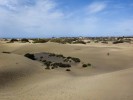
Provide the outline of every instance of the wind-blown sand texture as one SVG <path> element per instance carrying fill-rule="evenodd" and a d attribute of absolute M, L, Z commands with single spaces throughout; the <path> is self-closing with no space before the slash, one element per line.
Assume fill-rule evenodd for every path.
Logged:
<path fill-rule="evenodd" d="M 133 100 L 133 77 L 132 79 L 133 73 L 133 44 L 120 44 L 116 45 L 110 44 L 99 44 L 101 43 L 96 44 L 78 45 L 80 44 L 74 45 L 68 44 L 46 43 L 42 44 L 22 43 L 0 43 L 0 96 L 0 100 Z M 82 68 L 82 64 L 73 65 L 70 72 L 65 71 L 65 69 L 61 68 L 50 70 L 45 70 L 45 66 L 40 62 L 31 60 L 25 57 L 24 58 L 24 54 L 29 53 L 40 53 L 43 52 L 47 52 L 51 53 L 62 54 L 65 56 L 69 56 L 76 57 L 80 58 L 82 62 L 87 63 L 91 63 L 93 67 Z M 11 52 L 10 54 L 1 52 Z M 108 51 L 110 54 L 109 56 L 107 55 Z"/>

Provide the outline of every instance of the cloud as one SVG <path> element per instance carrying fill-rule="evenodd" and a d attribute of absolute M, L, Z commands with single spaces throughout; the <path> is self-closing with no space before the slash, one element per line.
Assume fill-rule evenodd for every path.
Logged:
<path fill-rule="evenodd" d="M 17 0 L 0 0 L 0 7 L 4 8 L 8 10 L 16 10 L 16 7 L 18 4 Z"/>
<path fill-rule="evenodd" d="M 62 17 L 63 19 L 63 13 L 58 9 L 56 9 L 56 3 L 50 0 L 37 0 L 35 4 L 30 6 L 26 3 L 24 6 L 20 0 L 15 0 L 17 1 L 12 0 L 8 0 L 4 2 L 0 1 L 0 6 L 3 6 L 1 7 L 0 8 L 0 21 L 1 25 L 0 26 L 1 28 L 0 33 L 5 33 L 9 34 L 11 32 L 16 33 L 18 34 L 12 34 L 13 36 L 15 35 L 22 36 L 24 35 L 20 33 L 32 33 L 28 35 L 31 35 L 35 33 L 37 34 L 35 36 L 40 35 L 36 33 L 48 33 L 51 31 L 51 32 L 58 31 L 59 25 L 61 22 Z"/>
<path fill-rule="evenodd" d="M 133 32 L 132 27 L 132 20 L 127 21 L 125 17 L 123 21 L 120 21 L 114 20 L 110 17 L 114 14 L 110 11 L 109 10 L 106 16 L 106 14 L 99 16 L 99 12 L 106 11 L 107 11 L 107 4 L 109 3 L 101 2 L 94 2 L 90 4 L 87 8 L 85 6 L 77 10 L 66 12 L 62 10 L 62 6 L 59 6 L 57 1 L 56 3 L 55 0 L 0 0 L 0 37 L 27 37 L 31 37 L 60 36 L 79 36 L 84 35 L 82 36 L 87 36 L 92 35 L 90 36 L 99 35 L 106 35 L 107 32 L 124 32 L 128 30 L 128 32 Z M 110 13 L 109 17 L 107 15 Z M 86 8 L 87 10 L 84 9 Z"/>
<path fill-rule="evenodd" d="M 107 6 L 107 4 L 103 2 L 95 2 L 91 4 L 87 7 L 88 12 L 92 14 L 93 13 L 97 13 L 103 11 Z"/>

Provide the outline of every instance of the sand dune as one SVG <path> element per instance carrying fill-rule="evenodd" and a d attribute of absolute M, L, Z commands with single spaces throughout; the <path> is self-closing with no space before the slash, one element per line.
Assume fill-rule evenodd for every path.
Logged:
<path fill-rule="evenodd" d="M 21 87 L 16 87 L 9 90 L 2 90 L 0 95 L 1 99 L 10 100 L 40 100 L 44 99 L 51 100 L 76 100 L 74 99 L 83 100 L 113 100 L 111 99 L 118 100 L 132 100 L 133 96 L 132 94 L 133 92 L 132 88 L 133 81 L 132 77 L 133 73 L 133 69 L 131 68 L 132 69 L 122 70 L 117 72 L 107 73 L 109 74 L 104 74 L 88 77 L 75 77 L 62 74 L 55 76 L 57 75 L 52 75 L 54 76 L 46 79 L 47 78 L 34 79 L 38 81 L 39 82 L 34 82 L 32 78 L 32 82 L 20 88 Z"/>
<path fill-rule="evenodd" d="M 133 78 L 132 80 L 133 72 L 133 61 L 132 63 L 133 57 L 132 52 L 133 48 L 132 45 L 126 46 L 118 45 L 120 46 L 112 45 L 105 46 L 98 44 L 100 46 L 84 45 L 68 45 L 52 43 L 40 44 L 18 43 L 13 43 L 9 44 L 3 43 L 5 44 L 0 44 L 0 52 L 6 51 L 12 54 L 0 53 L 0 100 L 58 100 L 133 100 Z M 24 54 L 29 53 L 39 53 L 42 52 L 47 52 L 61 54 L 65 56 L 71 56 L 80 58 L 82 62 L 91 63 L 93 67 L 87 68 L 82 68 L 80 63 L 72 67 L 70 72 L 66 72 L 65 69 L 60 68 L 52 70 L 45 70 L 45 66 L 41 63 L 36 61 L 33 61 L 25 57 L 24 58 Z M 110 56 L 107 56 L 108 51 L 110 54 Z"/>
<path fill-rule="evenodd" d="M 28 77 L 33 74 L 33 75 L 37 73 L 38 72 L 44 71 L 42 70 L 44 69 L 40 67 L 41 65 L 40 63 L 32 61 L 22 56 L 14 54 L 6 54 L 0 53 L 0 88 L 6 88 L 8 86 L 12 85 L 13 82 L 13 84 L 18 80 L 19 80 L 24 77 Z"/>
<path fill-rule="evenodd" d="M 91 63 L 92 64 L 94 69 L 92 69 L 89 73 L 95 74 L 96 73 L 101 73 L 119 70 L 124 69 L 132 67 L 130 66 L 133 58 L 132 51 L 133 50 L 132 45 L 131 45 L 127 47 L 120 45 L 122 46 L 111 45 L 111 47 L 109 43 L 109 46 L 105 47 L 103 45 L 99 44 L 98 45 L 100 46 L 93 46 L 75 45 L 67 45 L 54 43 L 36 44 L 31 44 L 25 43 L 27 44 L 21 44 L 17 43 L 15 44 L 15 48 L 12 46 L 14 46 L 14 42 L 13 44 L 7 44 L 10 46 L 8 47 L 6 43 L 7 48 L 6 49 L 2 48 L 0 51 L 9 51 L 15 54 L 23 55 L 27 53 L 34 53 L 47 52 L 59 54 L 63 54 L 65 56 L 69 56 L 76 57 L 80 58 L 83 62 L 87 63 Z M 110 55 L 108 58 L 107 54 L 109 51 Z M 5 45 L 4 45 L 1 47 L 5 47 Z M 12 47 L 12 50 L 9 48 Z M 92 71 L 93 70 L 95 71 Z"/>

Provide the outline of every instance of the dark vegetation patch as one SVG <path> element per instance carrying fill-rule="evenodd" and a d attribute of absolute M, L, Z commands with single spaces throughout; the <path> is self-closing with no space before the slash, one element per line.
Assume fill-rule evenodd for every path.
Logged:
<path fill-rule="evenodd" d="M 18 42 L 18 39 L 12 39 L 11 38 L 10 43 Z"/>
<path fill-rule="evenodd" d="M 90 43 L 92 41 L 95 43 L 99 43 L 100 42 L 106 44 L 108 44 L 109 41 L 113 43 L 114 44 L 122 43 L 126 42 L 127 43 L 131 43 L 132 40 L 130 38 L 120 37 L 92 37 L 92 38 L 90 37 L 86 37 L 82 39 L 81 39 L 77 37 L 72 37 L 74 38 L 58 38 L 44 39 L 31 39 L 35 42 L 33 43 L 44 43 L 49 42 L 47 41 L 58 43 L 65 44 L 69 43 L 67 44 L 83 44 Z M 86 42 L 83 41 L 85 39 L 90 41 Z"/>
<path fill-rule="evenodd" d="M 8 52 L 4 51 L 2 53 L 10 54 L 12 52 Z"/>
<path fill-rule="evenodd" d="M 108 44 L 109 41 L 113 43 L 114 44 L 122 43 L 126 42 L 127 43 L 131 43 L 132 41 L 131 37 L 81 37 L 83 38 L 77 37 L 66 37 L 56 38 L 52 37 L 54 38 L 40 38 L 36 39 L 38 38 L 34 39 L 30 39 L 31 40 L 33 40 L 33 43 L 45 43 L 51 41 L 49 42 L 53 42 L 63 44 L 68 44 L 66 43 L 71 44 L 84 44 L 92 42 L 96 43 L 100 43 L 98 42 Z M 16 39 L 14 38 L 12 39 L 8 42 L 7 43 L 22 42 L 22 43 L 29 42 L 29 41 L 30 40 L 25 38 L 21 39 Z M 83 40 L 87 40 L 89 42 L 84 42 Z"/>
<path fill-rule="evenodd" d="M 73 44 L 85 44 L 87 43 L 81 40 L 76 40 L 78 41 L 73 42 Z"/>
<path fill-rule="evenodd" d="M 50 56 L 48 57 L 54 57 L 63 58 L 64 60 L 62 61 L 67 62 L 75 61 L 73 62 L 78 63 L 80 62 L 80 59 L 79 58 L 71 57 L 66 57 L 61 54 L 56 54 L 52 53 L 48 55 Z"/>
<path fill-rule="evenodd" d="M 113 44 L 125 43 L 124 42 L 123 40 L 117 40 L 119 41 L 114 41 Z"/>
<path fill-rule="evenodd" d="M 89 63 L 88 64 L 84 64 L 81 66 L 85 68 L 86 67 L 88 67 L 92 65 Z"/>
<path fill-rule="evenodd" d="M 52 66 L 56 68 L 56 67 L 65 68 L 70 68 L 72 66 L 70 64 L 58 63 L 54 63 L 50 66 Z"/>
<path fill-rule="evenodd" d="M 64 44 L 68 44 L 66 43 L 71 44 L 76 43 L 85 44 L 87 43 L 85 42 L 80 39 L 76 37 L 71 37 L 73 38 L 40 38 L 36 39 L 38 38 L 33 39 L 29 39 L 34 41 L 32 42 L 35 43 L 45 43 L 50 41 L 51 42 L 59 43 Z M 11 41 L 7 43 L 21 42 L 24 43 L 26 42 L 30 42 L 28 41 L 30 40 L 25 38 L 21 39 L 16 39 L 14 38 L 10 40 Z"/>
<path fill-rule="evenodd" d="M 46 43 L 50 40 L 48 39 L 32 39 L 33 41 L 33 43 Z"/>
<path fill-rule="evenodd" d="M 34 54 L 26 53 L 28 54 L 23 55 L 26 57 L 32 60 L 36 60 Z"/>
<path fill-rule="evenodd" d="M 113 44 L 117 44 L 126 42 L 127 43 L 131 43 L 132 40 L 130 38 L 118 37 L 113 43 Z"/>
<path fill-rule="evenodd" d="M 73 58 L 70 59 L 77 63 L 81 62 L 80 61 L 80 59 L 78 58 L 71 57 Z"/>
<path fill-rule="evenodd" d="M 61 54 L 47 53 L 43 53 L 39 54 L 38 52 L 38 55 L 30 54 L 28 53 L 24 55 L 26 57 L 33 60 L 37 60 L 43 63 L 46 67 L 45 69 L 50 70 L 50 69 L 61 68 L 70 68 L 73 66 L 71 64 L 79 63 L 82 61 L 78 58 L 72 57 L 68 56 L 70 57 L 65 57 L 65 56 Z M 86 67 L 91 66 L 91 64 L 85 64 L 81 67 Z M 69 69 L 65 70 L 68 71 L 72 71 Z M 52 58 L 53 57 L 55 58 Z M 56 60 L 53 60 L 54 59 Z M 57 60 L 58 59 L 60 60 Z"/>
<path fill-rule="evenodd" d="M 62 44 L 66 44 L 66 42 L 62 39 L 59 38 L 55 39 L 51 39 L 50 42 L 61 43 Z"/>
<path fill-rule="evenodd" d="M 24 38 L 20 40 L 23 44 L 24 43 L 29 42 L 29 40 L 25 38 Z"/>
<path fill-rule="evenodd" d="M 48 55 L 51 57 L 55 57 L 57 55 L 53 53 L 52 53 Z"/>
<path fill-rule="evenodd" d="M 70 69 L 66 69 L 66 71 L 72 71 Z"/>
<path fill-rule="evenodd" d="M 72 62 L 76 63 L 80 63 L 82 61 L 78 58 L 72 57 L 66 57 L 61 54 L 59 54 L 49 53 L 49 57 L 54 57 L 61 58 L 64 60 L 62 61 L 66 63 L 56 62 L 55 62 L 44 60 L 41 61 L 45 64 L 44 65 L 48 66 L 46 68 L 46 69 L 50 69 L 61 68 L 70 68 L 71 66 L 70 62 L 74 61 Z"/>
<path fill-rule="evenodd" d="M 61 54 L 57 54 L 56 57 L 62 58 L 66 58 Z"/>
<path fill-rule="evenodd" d="M 29 42 L 29 40 L 25 38 L 21 39 L 12 39 L 8 42 L 6 43 L 10 43 L 19 42 L 24 43 Z"/>
<path fill-rule="evenodd" d="M 131 43 L 132 40 L 130 39 L 125 39 L 124 42 L 129 43 Z"/>
<path fill-rule="evenodd" d="M 50 66 L 52 62 L 50 61 L 46 61 L 45 60 L 44 65 L 49 66 Z"/>
<path fill-rule="evenodd" d="M 54 38 L 56 39 L 51 39 L 50 42 L 60 43 L 63 44 L 69 43 L 70 44 L 79 39 L 77 38 Z"/>
<path fill-rule="evenodd" d="M 91 64 L 89 63 L 86 65 L 91 66 Z"/>
<path fill-rule="evenodd" d="M 83 64 L 82 67 L 87 67 L 87 64 Z"/>
<path fill-rule="evenodd" d="M 54 69 L 59 67 L 62 68 L 70 68 L 72 66 L 70 64 L 58 63 L 53 62 L 49 61 L 45 61 L 44 64 L 46 67 L 45 69 Z"/>
<path fill-rule="evenodd" d="M 132 42 L 132 38 L 131 40 L 132 37 L 126 37 L 122 36 L 124 37 L 88 37 L 84 38 L 90 41 L 93 41 L 95 43 L 99 43 L 99 42 L 107 44 L 108 42 L 112 42 L 113 44 L 126 43 L 124 42 L 128 43 L 131 43 Z"/>

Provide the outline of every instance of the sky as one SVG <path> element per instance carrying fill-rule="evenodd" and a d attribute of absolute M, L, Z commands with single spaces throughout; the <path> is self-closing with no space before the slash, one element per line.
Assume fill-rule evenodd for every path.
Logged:
<path fill-rule="evenodd" d="M 26 37 L 30 38 L 35 37 L 63 37 L 84 36 L 133 36 L 133 0 L 0 0 L 0 38 L 6 37 L 10 38 L 11 37 Z"/>

